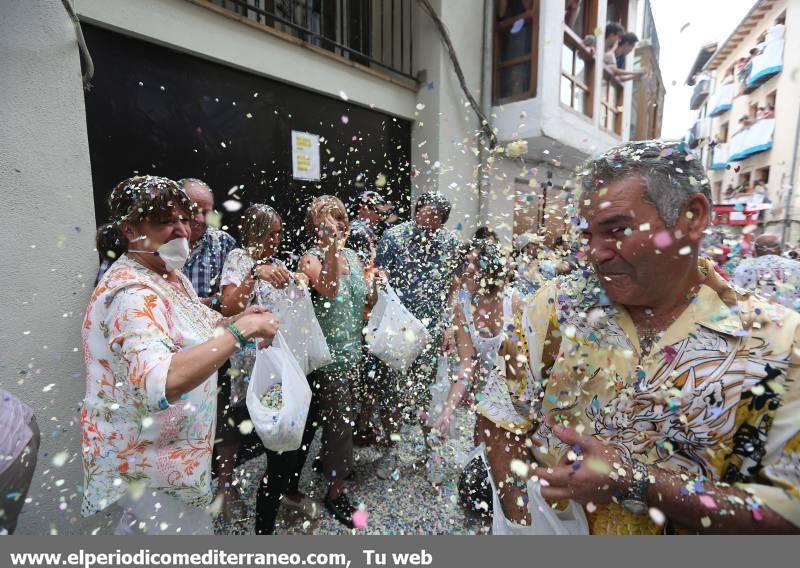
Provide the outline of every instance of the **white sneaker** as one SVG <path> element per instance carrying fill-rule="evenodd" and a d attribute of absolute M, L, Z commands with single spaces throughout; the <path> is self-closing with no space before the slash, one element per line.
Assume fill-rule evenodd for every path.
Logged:
<path fill-rule="evenodd" d="M 317 503 L 305 496 L 304 496 L 298 501 L 294 501 L 285 496 L 282 500 L 282 505 L 297 512 L 312 520 L 320 518 L 321 510 Z"/>
<path fill-rule="evenodd" d="M 400 460 L 399 455 L 395 452 L 391 452 L 381 459 L 377 464 L 375 472 L 377 477 L 382 480 L 397 479 L 399 475 L 400 465 Z"/>

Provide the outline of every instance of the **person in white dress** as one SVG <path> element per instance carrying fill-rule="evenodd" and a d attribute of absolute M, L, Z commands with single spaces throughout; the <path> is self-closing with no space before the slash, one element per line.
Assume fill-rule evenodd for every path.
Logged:
<path fill-rule="evenodd" d="M 475 444 L 485 443 L 489 462 L 494 478 L 501 483 L 500 496 L 505 515 L 511 521 L 517 523 L 530 522 L 525 503 L 524 481 L 513 471 L 512 460 L 530 461 L 530 453 L 525 443 L 525 434 L 534 427 L 525 404 L 518 403 L 529 395 L 527 366 L 518 360 L 517 353 L 519 338 L 515 336 L 514 316 L 522 305 L 521 296 L 506 285 L 507 264 L 495 243 L 479 240 L 473 242 L 466 255 L 460 279 L 461 287 L 453 305 L 455 341 L 460 364 L 456 380 L 452 385 L 442 413 L 434 421 L 434 428 L 443 438 L 448 435 L 454 411 L 469 392 L 475 394 L 476 420 L 474 438 Z"/>

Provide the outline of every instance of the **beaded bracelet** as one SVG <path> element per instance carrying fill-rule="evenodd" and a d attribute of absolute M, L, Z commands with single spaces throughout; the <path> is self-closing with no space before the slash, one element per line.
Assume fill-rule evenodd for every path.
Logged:
<path fill-rule="evenodd" d="M 236 326 L 232 324 L 228 324 L 226 327 L 227 330 L 231 332 L 237 341 L 241 346 L 248 344 L 248 339 L 244 335 Z"/>

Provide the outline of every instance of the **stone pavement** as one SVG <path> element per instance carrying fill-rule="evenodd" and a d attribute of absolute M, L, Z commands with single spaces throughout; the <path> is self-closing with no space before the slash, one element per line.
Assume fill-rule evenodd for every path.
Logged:
<path fill-rule="evenodd" d="M 399 448 L 402 465 L 398 479 L 382 480 L 375 475 L 376 462 L 385 450 L 374 448 L 356 448 L 356 479 L 346 485 L 353 505 L 363 505 L 368 515 L 366 529 L 352 531 L 334 519 L 322 505 L 326 484 L 323 478 L 311 469 L 312 460 L 319 450 L 320 432 L 315 440 L 301 479 L 300 490 L 318 503 L 322 513 L 321 518 L 312 522 L 293 512 L 282 508 L 277 520 L 276 534 L 309 534 L 332 535 L 359 534 L 379 535 L 440 534 L 479 534 L 487 530 L 478 518 L 465 512 L 458 502 L 457 481 L 459 472 L 472 445 L 474 414 L 460 409 L 457 413 L 457 435 L 445 444 L 442 454 L 446 456 L 446 482 L 437 488 L 428 482 L 424 465 L 415 463 L 423 457 L 423 442 L 420 428 L 416 425 L 405 425 L 401 433 L 402 437 Z M 243 521 L 226 526 L 217 523 L 217 534 L 254 534 L 255 494 L 258 482 L 266 467 L 266 456 L 261 456 L 246 463 L 237 470 L 238 485 L 248 508 L 248 517 Z"/>

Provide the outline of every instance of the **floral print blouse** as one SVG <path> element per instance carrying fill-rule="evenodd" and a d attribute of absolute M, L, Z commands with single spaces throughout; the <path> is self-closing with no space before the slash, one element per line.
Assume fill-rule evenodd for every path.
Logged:
<path fill-rule="evenodd" d="M 184 292 L 124 254 L 102 278 L 93 293 L 83 321 L 82 340 L 87 371 L 86 394 L 81 411 L 82 453 L 85 481 L 82 514 L 87 516 L 103 510 L 125 494 L 146 488 L 161 491 L 189 505 L 206 506 L 211 500 L 211 463 L 215 429 L 217 374 L 213 374 L 203 383 L 170 406 L 165 397 L 166 378 L 173 354 L 200 344 L 212 338 L 220 315 L 201 304 L 188 279 L 178 271 Z"/>

